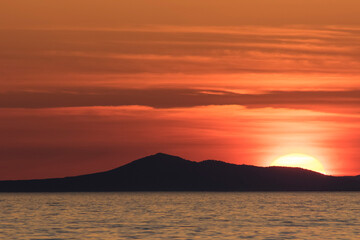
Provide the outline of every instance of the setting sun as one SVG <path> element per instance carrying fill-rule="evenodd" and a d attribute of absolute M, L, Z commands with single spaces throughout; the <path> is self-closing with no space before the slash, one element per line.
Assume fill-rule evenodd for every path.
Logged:
<path fill-rule="evenodd" d="M 323 166 L 320 161 L 313 157 L 305 154 L 295 153 L 293 154 L 286 155 L 278 158 L 270 164 L 272 165 L 270 166 L 276 166 L 293 167 L 297 167 L 306 169 L 318 172 L 323 174 L 327 174 Z"/>

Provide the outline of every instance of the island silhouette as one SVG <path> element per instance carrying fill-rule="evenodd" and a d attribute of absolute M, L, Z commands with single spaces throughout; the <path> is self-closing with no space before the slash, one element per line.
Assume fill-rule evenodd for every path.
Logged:
<path fill-rule="evenodd" d="M 239 165 L 213 160 L 208 160 L 200 162 L 189 161 L 179 157 L 161 153 L 145 157 L 109 171 L 71 177 L 33 180 L 22 180 L 0 181 L 0 192 L 96 192 L 119 191 L 360 191 L 360 176 L 348 176 L 340 177 L 325 175 L 309 170 L 299 168 L 285 167 L 260 167 L 248 165 Z"/>

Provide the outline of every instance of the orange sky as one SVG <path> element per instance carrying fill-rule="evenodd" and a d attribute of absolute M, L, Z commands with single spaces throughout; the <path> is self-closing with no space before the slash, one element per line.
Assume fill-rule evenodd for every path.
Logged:
<path fill-rule="evenodd" d="M 67 176 L 106 170 L 150 154 L 161 152 L 177 155 L 193 160 L 217 159 L 234 163 L 267 166 L 277 157 L 294 152 L 308 154 L 320 160 L 330 175 L 355 175 L 360 174 L 360 47 L 360 2 L 356 0 L 256 0 L 250 1 L 228 0 L 135 0 L 127 1 L 105 0 L 83 1 L 4 0 L 0 12 L 0 179 L 23 179 Z"/>

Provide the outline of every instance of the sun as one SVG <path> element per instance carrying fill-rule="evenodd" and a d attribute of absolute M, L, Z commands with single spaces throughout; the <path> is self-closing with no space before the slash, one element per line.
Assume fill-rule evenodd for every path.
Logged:
<path fill-rule="evenodd" d="M 293 167 L 297 167 L 306 169 L 318 172 L 323 174 L 327 174 L 323 166 L 320 161 L 313 157 L 305 154 L 295 153 L 287 155 L 283 156 L 281 156 L 271 163 L 271 166 L 276 166 Z"/>

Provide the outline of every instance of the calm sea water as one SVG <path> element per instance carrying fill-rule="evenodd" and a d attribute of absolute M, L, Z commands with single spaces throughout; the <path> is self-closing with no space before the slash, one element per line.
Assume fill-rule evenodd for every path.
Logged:
<path fill-rule="evenodd" d="M 126 239 L 279 239 L 360 239 L 360 193 L 322 193 L 312 192 L 310 193 L 56 193 L 0 194 L 0 239 L 12 240 L 19 239 Z"/>

